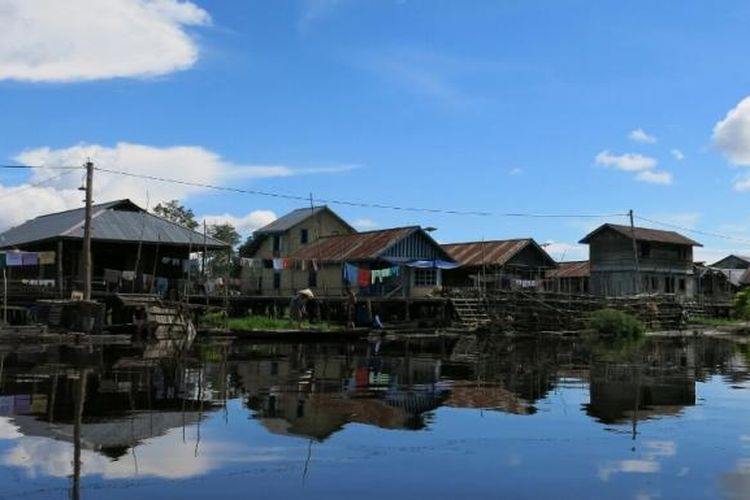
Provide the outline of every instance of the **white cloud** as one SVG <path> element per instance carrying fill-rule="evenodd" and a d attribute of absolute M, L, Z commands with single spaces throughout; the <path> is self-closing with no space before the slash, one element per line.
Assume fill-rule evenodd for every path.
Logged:
<path fill-rule="evenodd" d="M 565 261 L 586 260 L 588 259 L 588 246 L 584 245 L 567 243 L 563 242 L 548 241 L 541 245 L 552 258 L 559 262 Z"/>
<path fill-rule="evenodd" d="M 634 141 L 639 143 L 643 143 L 652 144 L 658 142 L 655 136 L 649 134 L 639 127 L 638 129 L 633 130 L 628 134 L 628 138 Z"/>
<path fill-rule="evenodd" d="M 750 190 L 750 176 L 748 175 L 737 176 L 733 182 L 733 188 L 737 191 L 742 192 Z"/>
<path fill-rule="evenodd" d="M 112 147 L 83 144 L 61 149 L 43 147 L 27 150 L 16 156 L 15 161 L 33 166 L 70 166 L 81 165 L 90 157 L 97 167 L 139 175 L 173 178 L 197 184 L 223 185 L 251 179 L 340 172 L 350 170 L 357 166 L 347 165 L 305 169 L 279 165 L 241 165 L 228 162 L 216 153 L 198 146 L 180 146 L 160 148 L 137 144 L 119 143 Z M 31 178 L 24 184 L 14 186 L 0 185 L 0 199 L 4 207 L 0 214 L 0 231 L 41 214 L 80 207 L 82 194 L 76 189 L 82 184 L 82 171 L 64 171 L 62 176 L 38 186 L 30 185 L 61 173 L 38 167 L 32 170 Z M 99 203 L 127 197 L 144 207 L 173 199 L 183 200 L 193 194 L 213 191 L 207 188 L 124 176 L 99 171 L 94 174 L 94 200 Z M 256 211 L 235 219 L 239 227 L 248 229 L 270 217 L 270 212 Z M 254 200 L 248 199 L 249 206 Z"/>
<path fill-rule="evenodd" d="M 676 160 L 680 161 L 684 160 L 685 156 L 683 152 L 680 150 L 676 148 L 675 148 L 671 150 L 672 157 L 673 156 Z"/>
<path fill-rule="evenodd" d="M 637 153 L 628 153 L 620 155 L 614 155 L 605 149 L 596 155 L 595 160 L 597 164 L 613 168 L 624 171 L 642 171 L 654 168 L 657 164 L 657 160 Z"/>
<path fill-rule="evenodd" d="M 70 82 L 125 77 L 146 77 L 166 74 L 192 67 L 198 59 L 199 49 L 193 38 L 185 31 L 185 27 L 208 25 L 211 20 L 209 14 L 191 1 L 161 0 L 0 0 L 0 16 L 2 23 L 0 34 L 0 80 L 5 79 L 44 82 Z"/>
<path fill-rule="evenodd" d="M 713 132 L 713 140 L 716 147 L 724 153 L 734 165 L 750 166 L 750 97 L 746 97 L 727 113 L 723 120 L 719 121 L 715 126 Z"/>
<path fill-rule="evenodd" d="M 352 224 L 353 227 L 361 231 L 375 229 L 378 225 L 374 220 L 367 218 L 360 218 L 353 221 Z"/>
<path fill-rule="evenodd" d="M 670 172 L 664 171 L 656 171 L 646 170 L 638 173 L 635 178 L 637 181 L 649 183 L 653 184 L 670 185 L 673 181 L 673 176 Z"/>
<path fill-rule="evenodd" d="M 331 15 L 339 7 L 344 3 L 344 0 L 303 0 L 302 5 L 302 13 L 299 22 L 300 28 L 304 29 L 316 22 Z"/>
<path fill-rule="evenodd" d="M 249 235 L 254 231 L 272 222 L 277 219 L 277 215 L 273 211 L 267 210 L 254 210 L 243 216 L 237 216 L 227 213 L 220 215 L 206 215 L 200 218 L 201 221 L 205 220 L 208 225 L 217 224 L 230 223 L 240 234 Z"/>
<path fill-rule="evenodd" d="M 509 175 L 513 176 L 517 176 L 523 173 L 523 169 L 518 167 L 514 167 L 516 168 L 512 168 L 509 172 Z"/>

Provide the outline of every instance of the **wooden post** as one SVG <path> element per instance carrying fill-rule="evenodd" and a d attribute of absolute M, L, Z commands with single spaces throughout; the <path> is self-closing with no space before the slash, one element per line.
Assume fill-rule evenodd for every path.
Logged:
<path fill-rule="evenodd" d="M 59 239 L 57 245 L 56 265 L 57 267 L 58 293 L 59 298 L 63 299 L 65 294 L 64 285 L 63 257 L 63 240 Z"/>
<path fill-rule="evenodd" d="M 634 214 L 632 209 L 628 213 L 629 217 L 633 250 L 634 263 L 635 267 L 635 285 L 634 290 L 636 294 L 640 294 L 641 285 L 641 281 L 640 266 L 639 262 L 637 240 L 635 235 L 634 218 Z"/>
<path fill-rule="evenodd" d="M 83 290 L 84 300 L 88 301 L 91 300 L 92 261 L 91 248 L 91 230 L 93 174 L 94 166 L 91 161 L 87 161 L 85 165 L 86 171 L 85 200 L 85 215 L 84 226 L 83 249 Z"/>

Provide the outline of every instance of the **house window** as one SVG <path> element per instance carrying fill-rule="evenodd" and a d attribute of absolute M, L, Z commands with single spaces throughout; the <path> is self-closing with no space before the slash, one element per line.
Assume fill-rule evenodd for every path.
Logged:
<path fill-rule="evenodd" d="M 277 290 L 280 289 L 281 285 L 281 273 L 277 272 L 276 271 L 273 275 L 273 288 Z"/>
<path fill-rule="evenodd" d="M 300 243 L 304 245 L 308 243 L 309 239 L 308 229 L 301 229 L 300 234 Z"/>
<path fill-rule="evenodd" d="M 674 293 L 674 278 L 668 276 L 664 278 L 665 284 L 665 290 L 664 288 L 665 293 Z"/>
<path fill-rule="evenodd" d="M 281 239 L 280 235 L 274 235 L 273 238 L 273 249 L 274 255 L 277 255 L 280 251 L 280 245 Z"/>
<path fill-rule="evenodd" d="M 640 245 L 640 257 L 645 258 L 650 257 L 651 247 L 650 243 L 644 242 L 643 241 Z"/>
<path fill-rule="evenodd" d="M 686 290 L 686 280 L 683 278 L 682 277 L 679 281 L 679 289 L 681 292 L 685 292 Z"/>
<path fill-rule="evenodd" d="M 317 283 L 317 272 L 313 270 L 314 271 L 309 271 L 308 278 L 308 287 L 309 287 L 313 288 L 318 286 Z"/>
<path fill-rule="evenodd" d="M 428 287 L 437 285 L 437 269 L 415 269 L 414 278 L 414 286 L 419 287 Z"/>

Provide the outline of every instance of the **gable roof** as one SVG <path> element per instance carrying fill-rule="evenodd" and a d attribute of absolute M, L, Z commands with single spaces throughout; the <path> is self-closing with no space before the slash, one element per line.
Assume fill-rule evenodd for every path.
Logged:
<path fill-rule="evenodd" d="M 303 260 L 307 259 L 333 262 L 378 260 L 384 257 L 401 242 L 412 236 L 424 238 L 424 242 L 433 255 L 428 255 L 418 249 L 411 252 L 410 259 L 432 259 L 436 256 L 442 260 L 454 261 L 420 226 L 409 226 L 341 235 L 336 235 L 323 237 L 293 253 L 290 258 Z"/>
<path fill-rule="evenodd" d="M 590 277 L 590 263 L 587 259 L 586 261 L 576 261 L 562 262 L 558 263 L 558 268 L 550 270 L 546 273 L 546 278 L 583 278 Z"/>
<path fill-rule="evenodd" d="M 98 241 L 158 243 L 164 245 L 192 245 L 197 248 L 204 246 L 204 236 L 200 233 L 148 212 L 127 199 L 92 205 L 92 241 Z M 85 214 L 84 208 L 70 210 L 39 216 L 0 234 L 0 248 L 7 248 L 58 239 L 83 239 L 83 230 Z M 228 244 L 206 236 L 206 246 L 211 249 L 226 248 Z"/>
<path fill-rule="evenodd" d="M 324 205 L 311 208 L 304 208 L 296 209 L 286 214 L 254 232 L 255 236 L 283 233 L 289 230 L 295 226 L 303 222 L 309 218 L 324 212 L 328 213 L 335 218 L 342 224 L 353 232 L 356 231 L 349 224 L 331 209 Z"/>
<path fill-rule="evenodd" d="M 634 233 L 636 240 L 641 241 L 667 243 L 680 245 L 697 246 L 702 247 L 703 245 L 676 232 L 639 227 L 632 228 L 629 226 L 606 223 L 600 226 L 582 239 L 579 243 L 586 244 L 590 243 L 591 239 L 603 231 L 607 230 L 611 230 L 628 238 L 632 238 Z"/>
<path fill-rule="evenodd" d="M 750 257 L 735 254 L 731 254 L 723 258 L 708 267 L 724 268 L 725 262 L 733 258 L 742 261 L 750 266 Z"/>
<path fill-rule="evenodd" d="M 528 247 L 532 247 L 537 250 L 548 263 L 551 268 L 556 266 L 555 261 L 548 255 L 546 251 L 531 238 L 522 239 L 500 240 L 477 242 L 454 243 L 441 245 L 448 253 L 455 260 L 463 266 L 500 265 L 504 265 L 520 252 Z"/>

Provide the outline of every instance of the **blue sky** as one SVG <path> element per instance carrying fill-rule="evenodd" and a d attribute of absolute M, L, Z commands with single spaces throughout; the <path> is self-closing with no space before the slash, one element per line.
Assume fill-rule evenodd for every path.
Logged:
<path fill-rule="evenodd" d="M 576 258 L 585 255 L 575 244 L 599 219 L 506 218 L 502 212 L 620 214 L 631 208 L 644 217 L 736 238 L 732 240 L 687 233 L 707 246 L 699 255 L 709 259 L 731 251 L 750 253 L 750 184 L 745 179 L 750 160 L 750 77 L 746 51 L 750 41 L 750 3 L 730 0 L 718 7 L 706 2 L 525 1 L 359 0 L 220 1 L 132 0 L 94 1 L 0 0 L 0 14 L 11 28 L 0 35 L 0 107 L 4 116 L 0 154 L 6 163 L 76 164 L 89 155 L 100 166 L 152 175 L 323 198 L 410 206 L 493 212 L 487 217 L 444 215 L 345 207 L 337 211 L 363 228 L 413 224 L 438 227 L 435 236 L 443 242 L 532 236 L 548 243 L 554 257 Z M 149 205 L 176 196 L 202 216 L 231 219 L 245 231 L 298 206 L 298 202 L 172 186 L 102 174 L 97 175 L 97 199 L 126 196 Z M 29 188 L 52 174 L 47 169 L 28 172 L 0 172 L 0 197 L 6 203 L 5 227 L 37 213 L 80 204 L 77 173 Z"/>

